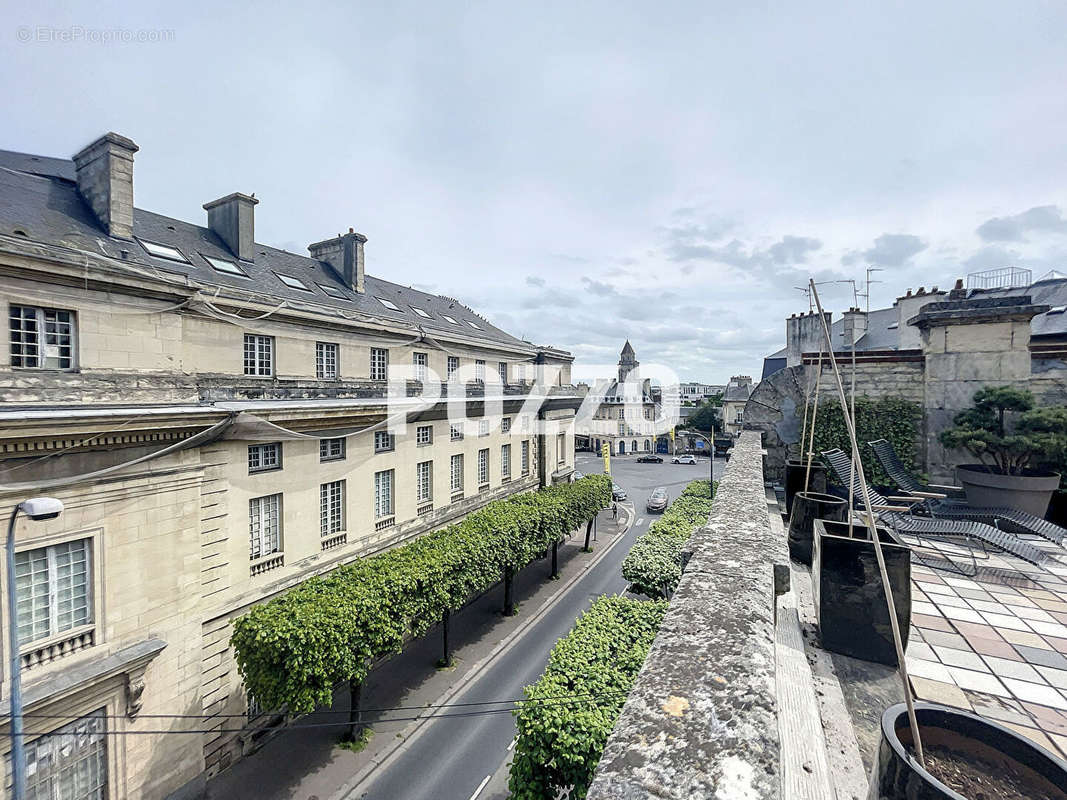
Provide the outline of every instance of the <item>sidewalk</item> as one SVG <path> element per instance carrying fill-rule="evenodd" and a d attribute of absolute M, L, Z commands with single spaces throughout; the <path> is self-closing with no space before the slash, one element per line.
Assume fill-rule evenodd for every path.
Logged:
<path fill-rule="evenodd" d="M 288 798 L 299 800 L 327 800 L 371 764 L 379 761 L 418 727 L 419 722 L 376 721 L 389 718 L 417 716 L 423 708 L 436 704 L 467 682 L 476 665 L 489 657 L 500 643 L 527 623 L 557 591 L 582 574 L 635 519 L 634 512 L 621 504 L 618 523 L 611 520 L 611 511 L 602 512 L 597 521 L 598 539 L 591 554 L 582 553 L 584 527 L 559 547 L 559 581 L 548 580 L 551 564 L 550 557 L 533 562 L 515 577 L 514 590 L 517 612 L 513 617 L 502 617 L 503 589 L 501 584 L 452 617 L 450 633 L 455 661 L 453 669 L 439 670 L 434 666 L 442 651 L 439 626 L 371 673 L 364 686 L 362 706 L 367 709 L 407 707 L 403 710 L 363 715 L 373 725 L 374 737 L 362 752 L 354 753 L 336 746 L 345 726 L 280 731 L 257 751 L 207 782 L 207 797 L 215 800 L 268 800 Z M 329 714 L 321 711 L 300 719 L 297 724 L 338 722 L 346 719 L 349 698 L 346 690 L 338 693 Z"/>

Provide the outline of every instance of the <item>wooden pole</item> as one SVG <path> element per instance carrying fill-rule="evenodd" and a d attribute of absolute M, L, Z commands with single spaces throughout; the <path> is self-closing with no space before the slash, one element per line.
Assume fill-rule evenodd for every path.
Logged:
<path fill-rule="evenodd" d="M 820 347 L 814 399 L 808 445 L 807 450 L 807 460 L 804 489 L 805 493 L 809 490 L 811 466 L 814 454 L 813 449 L 813 444 L 819 399 L 819 393 L 821 381 L 823 352 L 822 345 Z"/>
<path fill-rule="evenodd" d="M 880 539 L 878 534 L 862 462 L 857 462 L 857 472 L 873 546 L 886 599 L 891 629 L 898 660 L 898 671 L 903 687 L 909 722 L 919 764 L 925 769 L 925 763 L 919 729 L 905 661 L 905 657 L 892 589 L 889 581 Z M 820 318 L 826 341 L 832 356 L 832 341 L 813 279 L 809 279 L 810 287 Z M 835 358 L 830 359 L 843 411 L 848 405 L 842 380 Z M 852 418 L 848 414 L 843 414 L 853 450 L 853 458 L 858 459 L 858 447 L 855 429 Z"/>

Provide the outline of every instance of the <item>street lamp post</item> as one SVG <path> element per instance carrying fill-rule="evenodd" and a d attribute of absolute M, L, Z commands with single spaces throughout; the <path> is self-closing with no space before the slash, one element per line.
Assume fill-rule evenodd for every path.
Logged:
<path fill-rule="evenodd" d="M 696 431 L 690 431 L 691 434 L 696 436 L 708 443 L 709 449 L 709 484 L 713 489 L 714 485 L 714 480 L 713 476 L 714 472 L 714 445 L 713 441 Z"/>
<path fill-rule="evenodd" d="M 6 544 L 6 562 L 8 609 L 8 642 L 10 658 L 10 712 L 12 783 L 14 800 L 23 800 L 25 793 L 25 760 L 23 742 L 23 724 L 21 686 L 21 659 L 18 638 L 17 601 L 14 537 L 16 519 L 20 511 L 33 520 L 41 521 L 56 518 L 63 510 L 63 503 L 56 498 L 39 497 L 25 500 L 15 506 L 9 520 Z"/>

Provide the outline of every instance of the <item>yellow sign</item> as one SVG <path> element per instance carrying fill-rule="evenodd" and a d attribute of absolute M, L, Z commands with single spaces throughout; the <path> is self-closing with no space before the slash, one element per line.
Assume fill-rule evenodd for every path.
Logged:
<path fill-rule="evenodd" d="M 671 442 L 673 443 L 675 439 L 675 430 L 672 428 L 669 432 L 669 437 Z"/>
<path fill-rule="evenodd" d="M 604 461 L 604 472 L 609 475 L 611 474 L 610 455 L 610 447 L 609 443 L 602 443 L 602 453 Z"/>

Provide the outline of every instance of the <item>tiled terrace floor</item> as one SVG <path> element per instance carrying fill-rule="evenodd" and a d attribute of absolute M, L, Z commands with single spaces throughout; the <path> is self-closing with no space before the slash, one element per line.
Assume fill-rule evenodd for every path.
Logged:
<path fill-rule="evenodd" d="M 1067 758 L 1067 550 L 1062 546 L 1026 536 L 1051 556 L 1041 567 L 993 550 L 979 565 L 977 576 L 968 577 L 928 566 L 942 563 L 937 558 L 913 559 L 912 627 L 906 655 L 911 682 L 917 698 L 959 707 L 1006 724 L 1058 755 Z"/>

